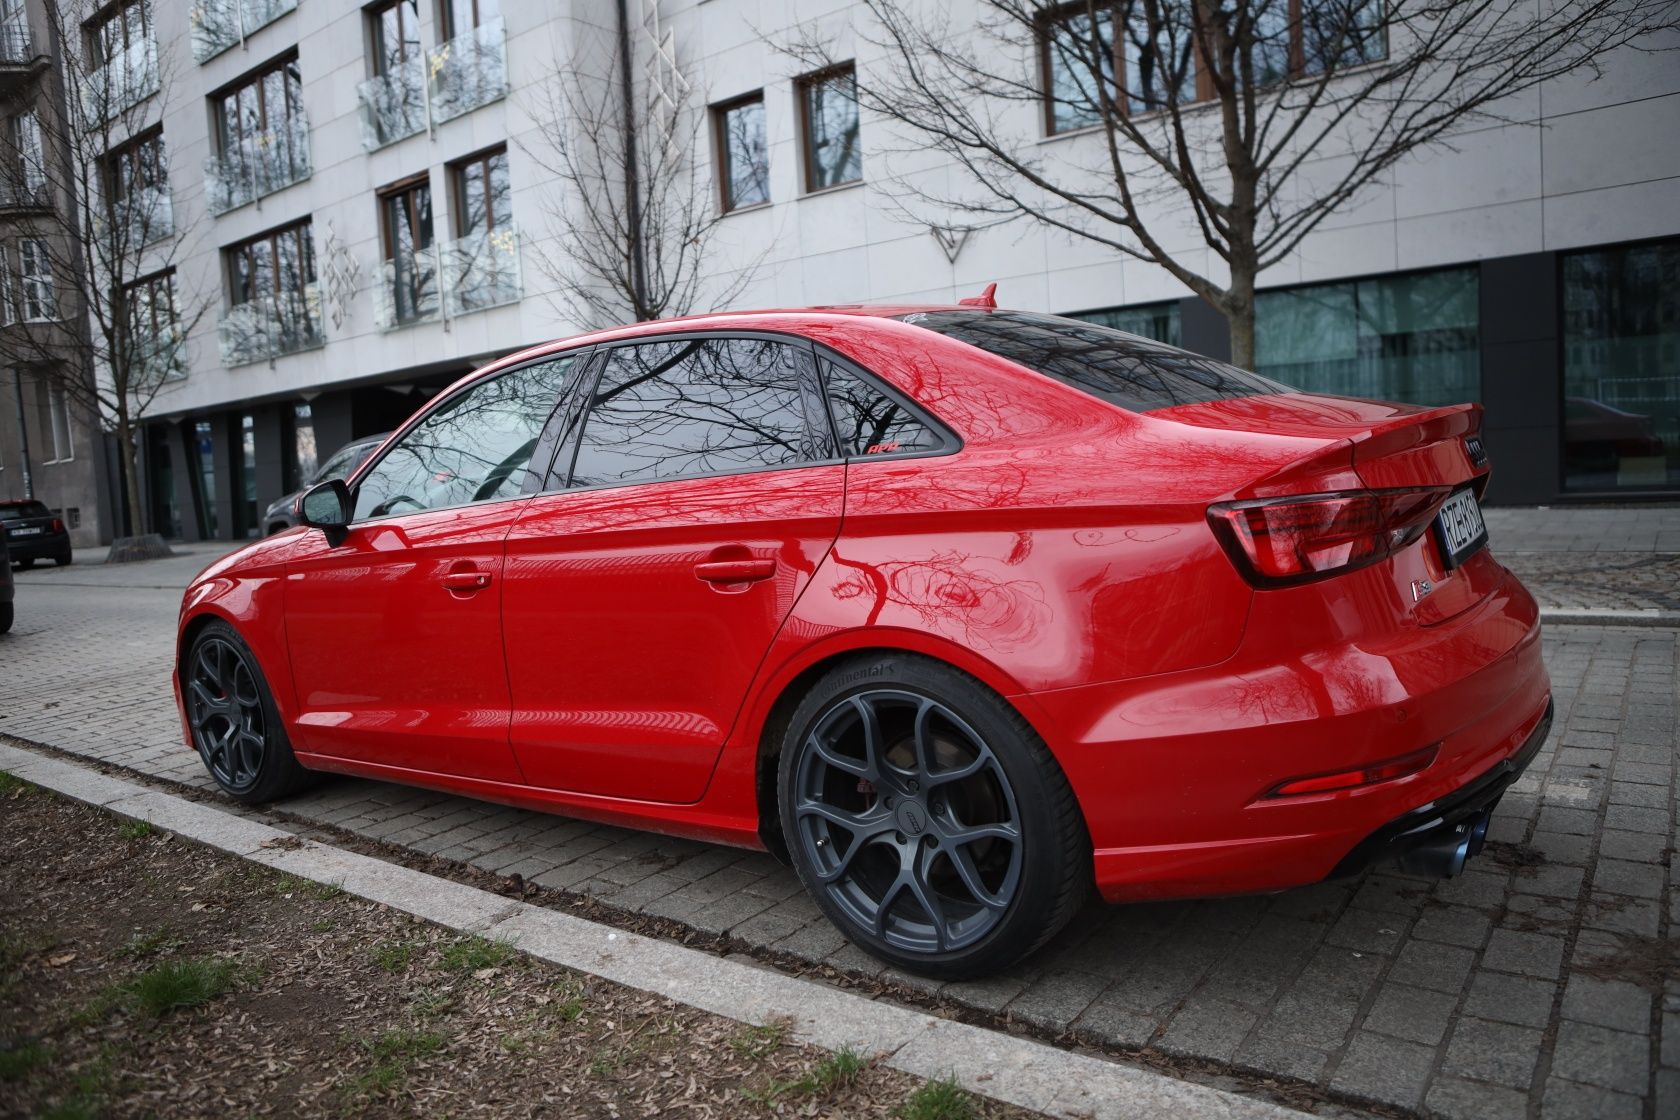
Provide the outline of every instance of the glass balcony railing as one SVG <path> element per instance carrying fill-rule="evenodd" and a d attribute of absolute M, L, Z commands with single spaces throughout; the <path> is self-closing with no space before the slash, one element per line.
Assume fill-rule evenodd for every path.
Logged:
<path fill-rule="evenodd" d="M 131 367 L 128 384 L 148 386 L 186 377 L 185 338 L 178 324 L 172 324 L 157 334 L 136 330 L 130 340 L 131 352 Z"/>
<path fill-rule="evenodd" d="M 460 35 L 431 52 L 429 70 L 430 113 L 434 122 L 446 121 L 505 96 L 507 91 L 507 72 L 504 22 L 500 18 L 488 21 L 468 33 Z"/>
<path fill-rule="evenodd" d="M 51 193 L 44 179 L 33 175 L 14 171 L 0 174 L 0 210 L 42 210 L 51 208 Z"/>
<path fill-rule="evenodd" d="M 222 364 L 228 367 L 248 364 L 322 346 L 325 341 L 321 323 L 321 302 L 318 286 L 312 283 L 297 291 L 273 293 L 229 308 L 218 323 L 218 339 Z"/>
<path fill-rule="evenodd" d="M 392 72 L 363 81 L 357 88 L 364 148 L 372 150 L 425 130 L 428 126 L 427 99 L 423 59 L 415 58 Z"/>
<path fill-rule="evenodd" d="M 518 301 L 523 295 L 517 229 L 510 225 L 459 239 L 440 248 L 439 256 L 443 274 L 446 315 L 454 317 Z"/>
<path fill-rule="evenodd" d="M 364 81 L 357 87 L 364 148 L 373 150 L 426 130 L 507 95 L 505 30 L 499 18 L 455 38 L 420 58 L 411 59 L 388 73 Z"/>
<path fill-rule="evenodd" d="M 192 50 L 195 61 L 201 63 L 243 41 L 255 31 L 296 9 L 298 0 L 204 0 L 192 8 L 190 15 Z"/>
<path fill-rule="evenodd" d="M 205 160 L 206 189 L 209 209 L 216 214 L 221 214 L 308 178 L 311 174 L 308 121 L 300 111 L 281 127 L 242 138 L 231 148 Z"/>
<path fill-rule="evenodd" d="M 412 255 L 386 260 L 382 263 L 374 289 L 375 309 L 375 325 L 385 331 L 441 318 L 441 304 L 438 280 L 439 259 L 434 246 Z"/>
<path fill-rule="evenodd" d="M 158 92 L 159 78 L 156 45 L 151 39 L 145 39 L 133 44 L 121 53 L 111 58 L 103 67 L 87 76 L 83 88 L 83 109 L 91 125 L 96 127 Z"/>
<path fill-rule="evenodd" d="M 129 234 L 120 246 L 109 246 L 116 251 L 130 250 L 151 244 L 174 234 L 172 198 L 167 186 L 137 188 L 128 195 L 115 201 L 110 210 L 96 212 L 94 219 L 96 231 L 102 238 L 108 238 L 117 223 L 127 224 Z"/>

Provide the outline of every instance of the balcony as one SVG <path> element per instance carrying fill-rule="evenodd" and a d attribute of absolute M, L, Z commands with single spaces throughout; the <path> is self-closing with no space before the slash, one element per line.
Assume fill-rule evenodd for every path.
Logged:
<path fill-rule="evenodd" d="M 519 301 L 522 295 L 522 277 L 516 227 L 508 226 L 459 239 L 440 248 L 439 257 L 443 274 L 446 315 L 451 318 Z"/>
<path fill-rule="evenodd" d="M 0 25 L 0 94 L 12 94 L 45 68 L 48 63 L 47 55 L 36 50 L 28 25 L 15 16 L 12 21 Z"/>
<path fill-rule="evenodd" d="M 52 208 L 51 192 L 45 181 L 36 176 L 10 171 L 0 175 L 0 212 L 46 211 Z"/>
<path fill-rule="evenodd" d="M 192 8 L 190 15 L 192 50 L 195 61 L 201 64 L 233 46 L 242 44 L 250 34 L 296 9 L 298 0 L 205 0 Z"/>
<path fill-rule="evenodd" d="M 185 357 L 185 338 L 178 324 L 171 324 L 157 335 L 137 330 L 131 337 L 131 365 L 128 384 L 139 387 L 148 387 L 185 377 L 187 373 Z"/>
<path fill-rule="evenodd" d="M 389 73 L 369 79 L 357 86 L 363 146 L 370 151 L 423 131 L 429 127 L 425 77 L 421 58 L 416 58 Z"/>
<path fill-rule="evenodd" d="M 218 324 L 218 341 L 222 365 L 231 368 L 323 346 L 325 340 L 321 325 L 321 301 L 318 285 L 311 283 L 300 292 L 289 291 L 234 306 L 226 311 Z"/>
<path fill-rule="evenodd" d="M 389 331 L 423 322 L 436 321 L 441 316 L 441 303 L 438 283 L 439 259 L 435 246 L 413 254 L 387 260 L 382 263 L 374 286 L 375 324 L 381 331 Z"/>
<path fill-rule="evenodd" d="M 241 138 L 233 148 L 205 160 L 206 193 L 209 210 L 218 216 L 308 178 L 311 174 L 308 121 L 300 112 L 281 127 Z"/>
<path fill-rule="evenodd" d="M 136 43 L 112 58 L 103 67 L 87 76 L 83 88 L 83 109 L 90 127 L 98 127 L 158 92 L 159 80 L 156 45 L 152 40 L 148 39 Z"/>
<path fill-rule="evenodd" d="M 495 19 L 453 39 L 431 52 L 429 69 L 430 77 L 429 99 L 431 119 L 435 124 L 447 121 L 505 96 L 507 92 L 507 73 L 505 31 L 502 19 Z"/>

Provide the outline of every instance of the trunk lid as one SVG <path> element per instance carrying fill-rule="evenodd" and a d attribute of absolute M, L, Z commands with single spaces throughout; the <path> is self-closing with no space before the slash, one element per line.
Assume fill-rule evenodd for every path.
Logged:
<path fill-rule="evenodd" d="M 1237 397 L 1152 411 L 1148 417 L 1214 431 L 1261 434 L 1319 441 L 1288 461 L 1260 464 L 1253 480 L 1220 499 L 1238 501 L 1364 489 L 1381 490 L 1421 487 L 1470 488 L 1480 500 L 1490 470 L 1480 450 L 1481 405 L 1463 404 L 1435 408 L 1308 394 L 1283 394 Z M 1473 606 L 1495 590 L 1504 573 L 1483 547 L 1452 567 L 1439 533 L 1433 528 L 1420 539 L 1367 571 L 1383 573 L 1400 616 L 1419 625 L 1436 625 Z"/>

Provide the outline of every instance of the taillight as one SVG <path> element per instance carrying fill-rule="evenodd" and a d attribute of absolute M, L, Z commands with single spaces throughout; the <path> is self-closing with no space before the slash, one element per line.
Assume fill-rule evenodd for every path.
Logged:
<path fill-rule="evenodd" d="M 1209 521 L 1239 570 L 1257 587 L 1282 587 L 1317 580 L 1379 562 L 1418 540 L 1452 490 L 1448 486 L 1386 490 L 1354 491 L 1214 504 L 1208 511 Z"/>
<path fill-rule="evenodd" d="M 64 531 L 64 526 L 62 520 L 57 518 L 54 518 L 51 524 L 51 531 L 55 534 L 60 533 Z"/>
<path fill-rule="evenodd" d="M 1438 745 L 1432 745 L 1404 756 L 1350 770 L 1287 780 L 1272 789 L 1264 796 L 1272 798 L 1331 792 L 1356 788 L 1393 780 L 1420 772 L 1432 763 L 1438 751 Z"/>

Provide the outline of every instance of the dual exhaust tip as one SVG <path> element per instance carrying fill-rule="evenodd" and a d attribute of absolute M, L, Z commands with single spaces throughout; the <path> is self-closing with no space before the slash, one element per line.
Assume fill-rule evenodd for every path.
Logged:
<path fill-rule="evenodd" d="M 1468 859 L 1478 854 L 1484 846 L 1492 811 L 1491 807 L 1446 828 L 1414 845 L 1398 856 L 1397 862 L 1401 870 L 1416 874 L 1450 879 L 1461 873 Z"/>

